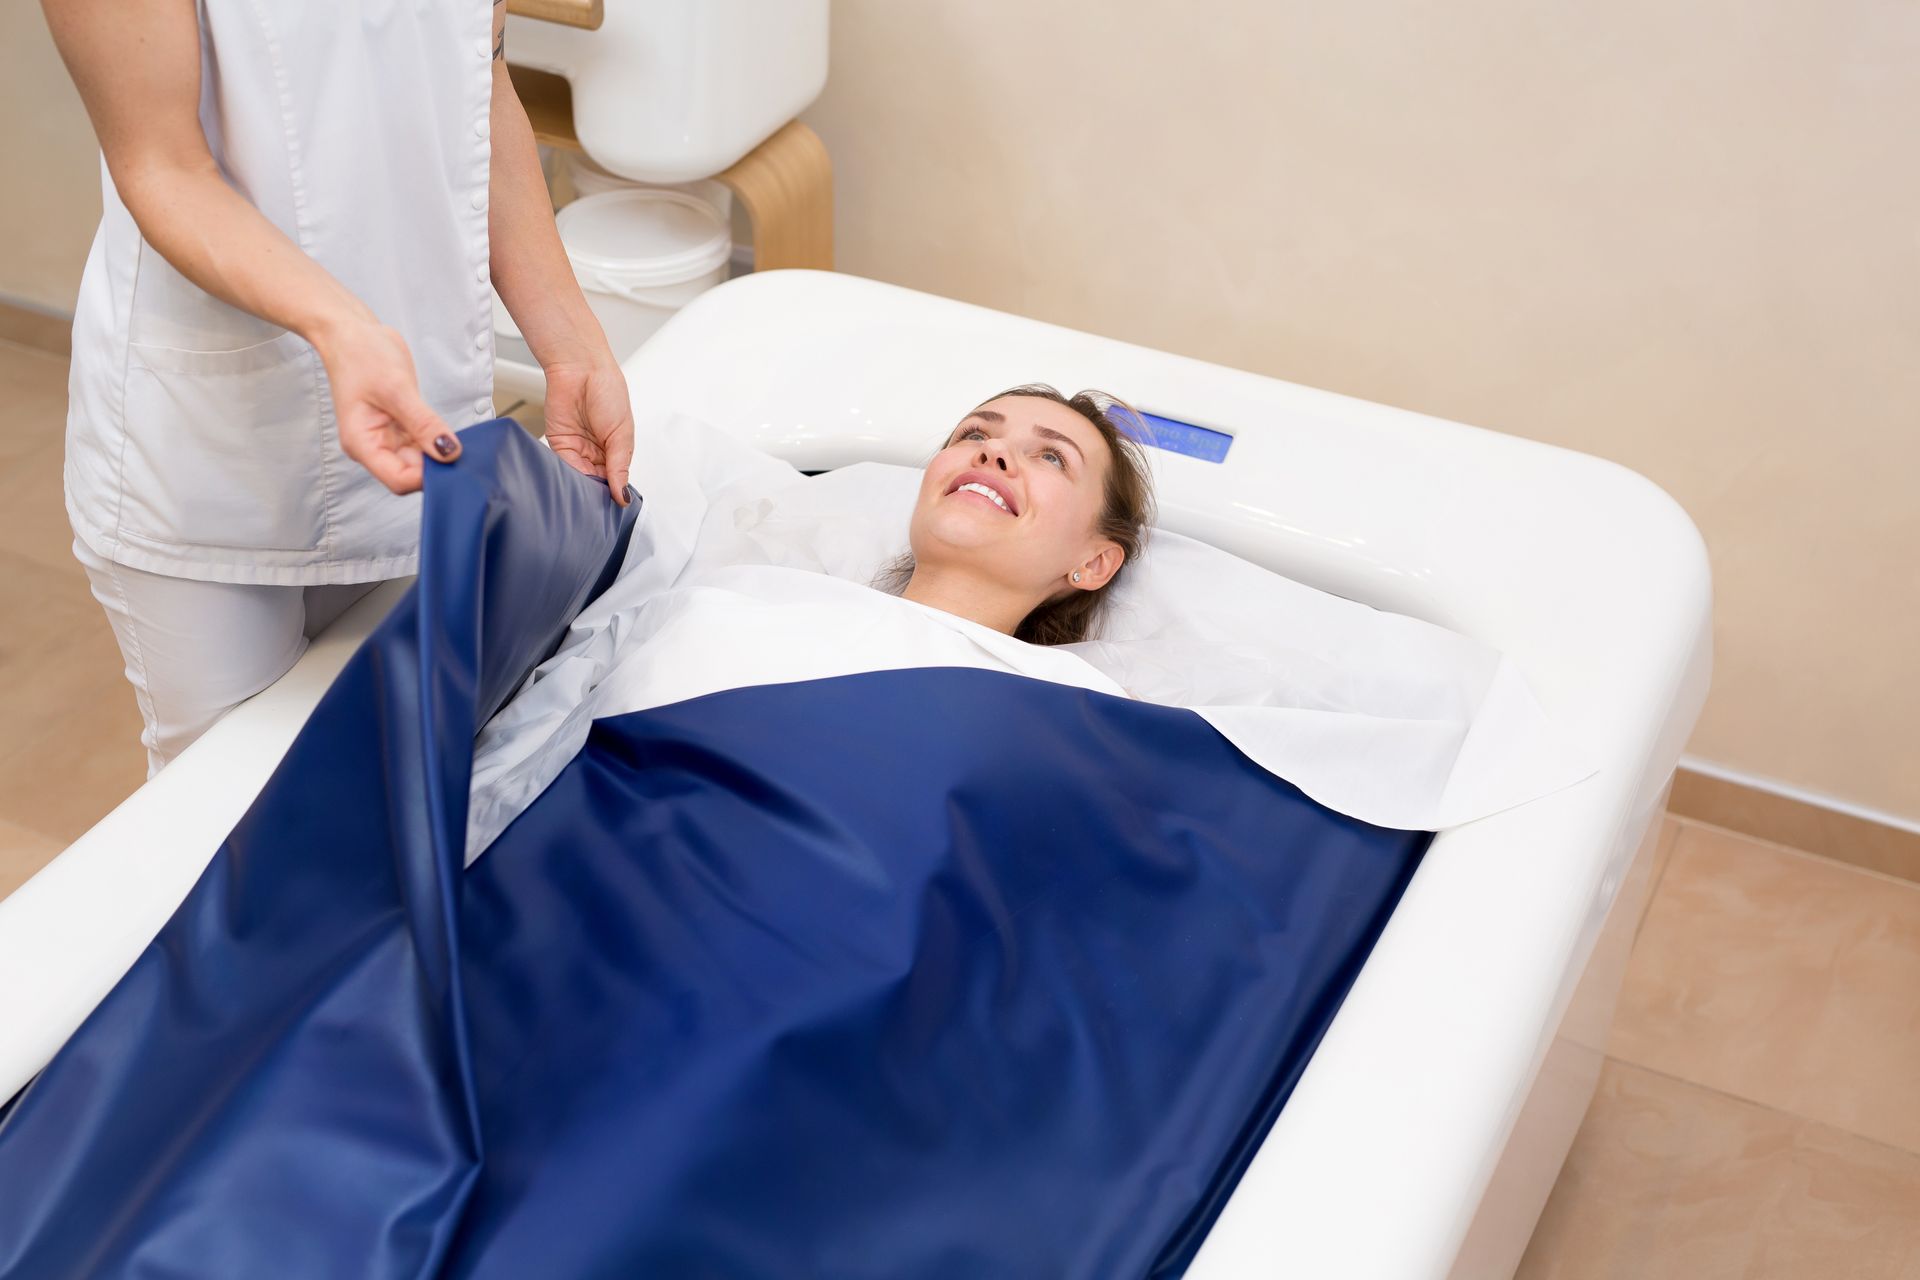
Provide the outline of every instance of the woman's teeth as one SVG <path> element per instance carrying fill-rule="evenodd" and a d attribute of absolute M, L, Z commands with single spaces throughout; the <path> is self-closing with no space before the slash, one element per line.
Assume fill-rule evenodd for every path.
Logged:
<path fill-rule="evenodd" d="M 1002 510 L 1008 510 L 1006 501 L 995 491 L 989 487 L 976 482 L 970 482 L 959 487 L 955 492 L 971 492 L 979 494 L 989 499 Z"/>

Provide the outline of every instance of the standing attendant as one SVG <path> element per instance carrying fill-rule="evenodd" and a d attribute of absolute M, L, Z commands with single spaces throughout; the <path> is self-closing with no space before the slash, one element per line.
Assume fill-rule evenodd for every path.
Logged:
<path fill-rule="evenodd" d="M 415 571 L 423 455 L 450 463 L 460 453 L 455 427 L 492 417 L 492 283 L 547 373 L 546 440 L 577 469 L 607 479 L 613 500 L 625 504 L 633 435 L 628 387 L 560 244 L 531 130 L 503 61 L 504 2 L 484 0 L 42 0 L 49 25 L 102 143 L 104 212 L 81 282 L 74 327 L 64 489 L 77 553 L 114 628 L 142 715 L 151 775 L 234 705 L 272 683 L 300 657 L 309 637 L 377 582 Z"/>

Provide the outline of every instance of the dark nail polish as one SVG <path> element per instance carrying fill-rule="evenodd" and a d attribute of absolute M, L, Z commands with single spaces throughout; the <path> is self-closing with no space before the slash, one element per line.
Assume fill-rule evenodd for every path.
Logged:
<path fill-rule="evenodd" d="M 456 443 L 450 435 L 442 434 L 434 439 L 434 446 L 436 451 L 443 460 L 451 457 L 455 451 Z"/>

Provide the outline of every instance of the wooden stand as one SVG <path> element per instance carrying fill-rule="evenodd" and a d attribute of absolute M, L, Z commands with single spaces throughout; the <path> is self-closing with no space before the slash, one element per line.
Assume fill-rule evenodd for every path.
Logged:
<path fill-rule="evenodd" d="M 802 268 L 833 269 L 833 214 L 831 161 L 823 142 L 810 128 L 796 120 L 786 124 L 741 160 L 714 178 L 729 188 L 749 216 L 752 228 L 755 269 Z M 538 142 L 558 148 L 584 152 L 574 129 L 570 85 L 558 75 L 510 65 L 509 72 Z"/>
<path fill-rule="evenodd" d="M 507 0 L 508 13 L 588 30 L 597 30 L 604 22 L 604 0 Z"/>

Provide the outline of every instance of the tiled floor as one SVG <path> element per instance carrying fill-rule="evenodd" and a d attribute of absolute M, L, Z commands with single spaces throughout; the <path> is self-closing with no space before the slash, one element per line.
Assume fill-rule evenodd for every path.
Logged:
<path fill-rule="evenodd" d="M 1601 1085 L 1517 1274 L 1533 1280 L 1920 1280 L 1920 885 L 1702 826 L 1683 823 L 1641 925 L 1617 1011 Z"/>
<path fill-rule="evenodd" d="M 1676 823 L 1635 948 L 1600 1088 L 1519 1271 L 1528 1280 L 1920 1280 L 1920 885 L 1686 823 Z M 142 780 L 139 722 L 108 627 L 71 555 L 58 484 L 66 361 L 0 342 L 0 817 L 0 897 L 11 891 Z"/>
<path fill-rule="evenodd" d="M 61 472 L 67 365 L 66 359 L 0 342 L 0 894 L 7 892 L 139 785 L 145 775 L 144 753 L 139 745 L 140 718 L 104 613 L 91 597 L 86 576 L 70 553 L 71 539 L 62 503 Z"/>

